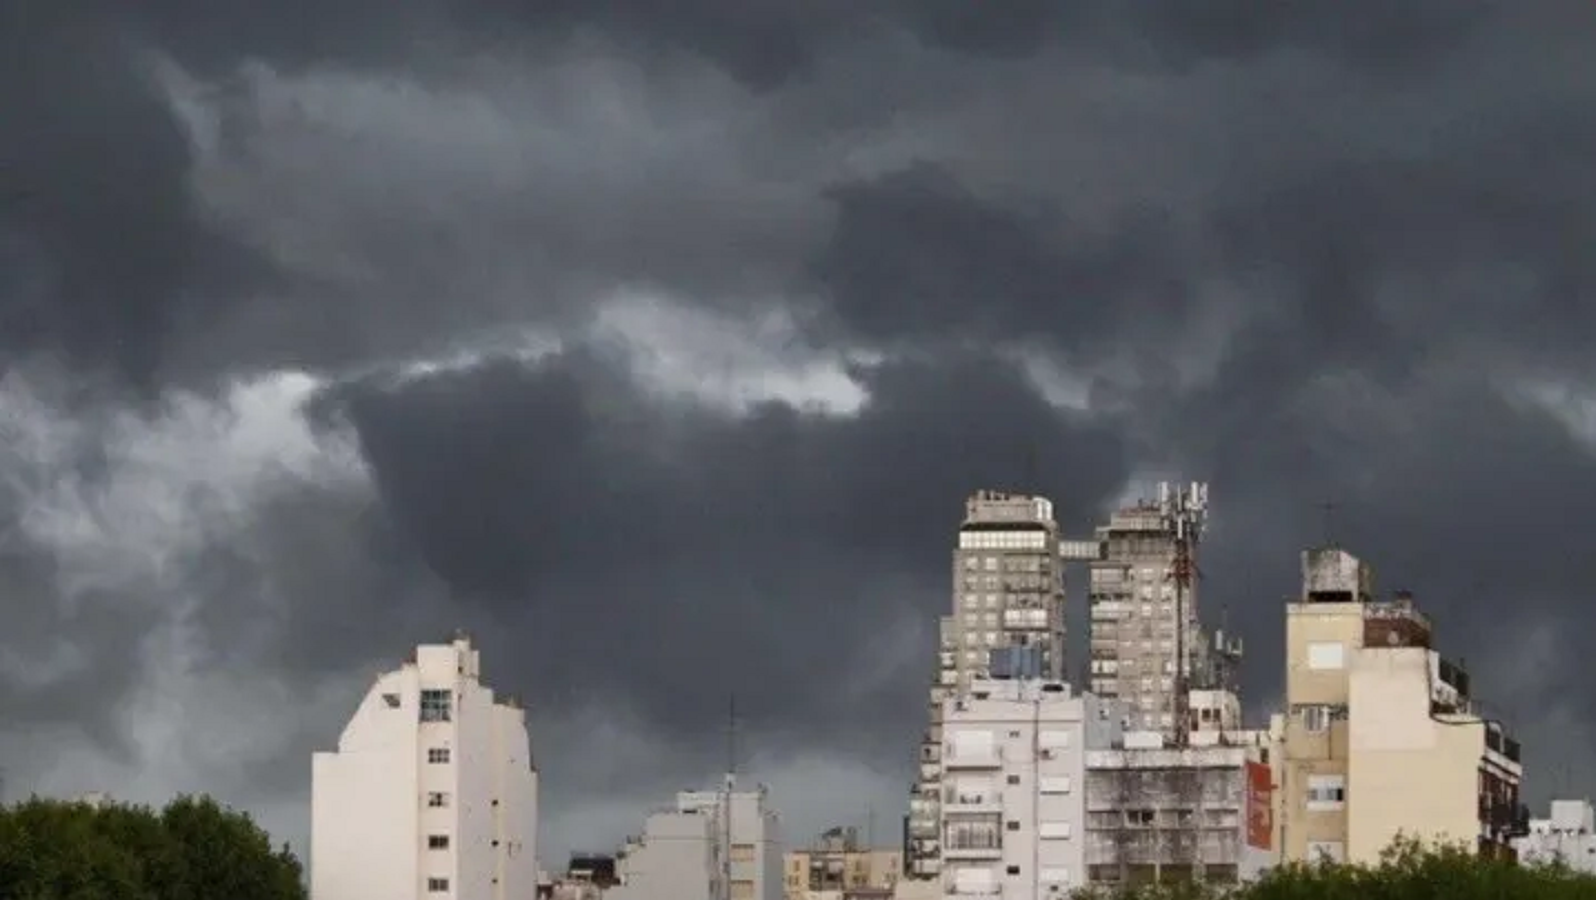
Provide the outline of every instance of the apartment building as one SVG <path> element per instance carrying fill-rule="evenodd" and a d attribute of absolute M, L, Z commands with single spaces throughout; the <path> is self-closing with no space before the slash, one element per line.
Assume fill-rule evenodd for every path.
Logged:
<path fill-rule="evenodd" d="M 933 877 L 941 870 L 939 823 L 941 776 L 942 717 L 946 701 L 967 692 L 972 681 L 988 676 L 992 650 L 1010 647 L 1030 648 L 1024 658 L 1036 677 L 1062 681 L 1064 671 L 1065 617 L 1058 528 L 1049 499 L 983 489 L 968 497 L 952 557 L 952 612 L 941 619 L 938 664 L 928 700 L 928 725 L 920 751 L 920 768 L 906 826 L 906 866 L 910 876 Z"/>
<path fill-rule="evenodd" d="M 423 645 L 399 668 L 378 676 L 341 734 L 336 751 L 315 753 L 312 780 L 311 893 L 313 900 L 434 900 L 529 897 L 537 890 L 536 846 L 538 777 L 533 763 L 524 709 L 512 699 L 500 699 L 481 681 L 479 653 L 461 633 L 449 644 Z"/>
<path fill-rule="evenodd" d="M 1520 863 L 1531 865 L 1539 865 L 1559 863 L 1575 871 L 1596 874 L 1596 809 L 1589 800 L 1562 799 L 1551 801 L 1548 817 L 1528 819 L 1526 833 L 1513 839 L 1512 844 Z"/>
<path fill-rule="evenodd" d="M 785 856 L 785 900 L 852 900 L 884 892 L 890 895 L 900 878 L 903 863 L 901 849 L 881 849 L 861 844 L 856 828 L 839 826 L 825 831 L 807 848 L 788 851 Z"/>
<path fill-rule="evenodd" d="M 1073 692 L 1066 683 L 1042 679 L 974 679 L 966 694 L 948 699 L 944 706 L 943 782 L 938 814 L 942 872 L 942 896 L 950 899 L 976 895 L 1020 898 L 1063 897 L 1084 882 L 1085 858 L 1082 847 L 1084 805 L 1081 794 L 1088 748 L 1112 746 L 1122 730 L 1125 712 L 1117 705 Z"/>
<path fill-rule="evenodd" d="M 782 851 L 779 818 L 769 805 L 766 787 L 740 792 L 732 785 L 720 791 L 693 791 L 678 793 L 674 807 L 649 813 L 642 835 L 629 839 L 617 856 L 617 884 L 603 893 L 607 900 L 701 900 L 705 898 L 728 898 L 732 900 L 778 900 L 782 895 Z"/>
<path fill-rule="evenodd" d="M 1519 820 L 1519 790 L 1523 775 L 1519 747 L 1499 723 L 1482 718 L 1474 708 L 1467 671 L 1433 650 L 1433 628 L 1410 594 L 1399 593 L 1387 602 L 1374 600 L 1372 569 L 1352 554 L 1332 546 L 1302 553 L 1303 593 L 1286 611 L 1286 709 L 1276 725 L 1283 738 L 1275 770 L 1278 838 L 1285 859 L 1373 862 L 1400 832 L 1427 840 L 1464 841 L 1486 852 L 1504 852 Z"/>
<path fill-rule="evenodd" d="M 1095 531 L 1100 552 L 1090 565 L 1090 690 L 1099 697 L 1125 699 L 1131 709 L 1136 729 L 1157 730 L 1178 741 L 1177 731 L 1193 726 L 1183 705 L 1191 689 L 1227 686 L 1229 671 L 1239 659 L 1241 646 L 1219 634 L 1213 638 L 1200 626 L 1198 603 L 1198 554 L 1208 512 L 1208 490 L 1206 484 L 1175 485 L 1160 483 L 1156 499 L 1138 501 L 1116 511 Z"/>
<path fill-rule="evenodd" d="M 1085 861 L 1088 881 L 1101 885 L 1121 885 L 1198 880 L 1224 884 L 1253 879 L 1277 862 L 1270 823 L 1270 734 L 1240 728 L 1239 700 L 1230 692 L 1206 691 L 1193 694 L 1192 705 L 1203 723 L 1180 746 L 1168 744 L 1160 731 L 1126 731 L 1116 746 L 1087 752 Z"/>

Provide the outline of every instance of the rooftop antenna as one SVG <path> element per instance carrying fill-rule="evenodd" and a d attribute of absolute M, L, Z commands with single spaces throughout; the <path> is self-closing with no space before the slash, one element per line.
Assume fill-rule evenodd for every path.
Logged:
<path fill-rule="evenodd" d="M 1334 514 L 1339 505 L 1335 502 L 1326 500 L 1319 504 L 1322 514 L 1323 538 L 1324 547 L 1337 547 L 1334 537 Z"/>

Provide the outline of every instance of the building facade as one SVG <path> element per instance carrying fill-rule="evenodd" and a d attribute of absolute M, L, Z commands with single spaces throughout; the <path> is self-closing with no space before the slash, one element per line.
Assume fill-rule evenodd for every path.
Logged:
<path fill-rule="evenodd" d="M 536 839 L 538 786 L 524 711 L 514 700 L 499 699 L 481 680 L 479 652 L 460 634 L 449 644 L 419 646 L 409 661 L 377 678 L 341 734 L 336 751 L 316 753 L 313 759 L 311 861 L 311 897 L 315 900 L 435 900 L 530 897 L 537 889 Z"/>
<path fill-rule="evenodd" d="M 856 828 L 837 827 L 824 832 L 807 848 L 788 851 L 785 855 L 785 900 L 846 900 L 872 892 L 892 892 L 902 872 L 902 855 L 899 849 L 882 849 L 861 845 Z"/>
<path fill-rule="evenodd" d="M 620 883 L 604 893 L 609 900 L 692 900 L 724 898 L 731 900 L 780 900 L 783 892 L 782 848 L 779 818 L 769 805 L 767 790 L 762 786 L 752 791 L 699 791 L 678 793 L 674 807 L 649 814 L 643 834 L 629 840 L 617 857 L 617 876 Z"/>
<path fill-rule="evenodd" d="M 1018 898 L 1064 897 L 1085 881 L 1083 782 L 1088 748 L 1112 746 L 1123 727 L 1123 709 L 1088 695 L 1078 695 L 1062 682 L 1039 679 L 977 679 L 966 694 L 948 699 L 944 704 L 943 783 L 938 810 L 942 897 L 995 896 Z"/>
<path fill-rule="evenodd" d="M 1260 805 L 1266 813 L 1270 802 L 1267 789 L 1261 797 L 1253 793 L 1259 774 L 1268 785 L 1268 737 L 1267 733 L 1216 728 L 1194 732 L 1184 747 L 1166 746 L 1161 732 L 1127 732 L 1119 746 L 1087 753 L 1085 858 L 1088 881 L 1100 885 L 1125 885 L 1193 880 L 1227 884 L 1255 878 L 1277 861 L 1267 826 L 1261 830 L 1254 824 Z"/>
<path fill-rule="evenodd" d="M 940 620 L 938 663 L 928 699 L 928 725 L 920 748 L 919 769 L 906 826 L 906 870 L 912 877 L 935 877 L 941 869 L 939 822 L 941 774 L 942 717 L 946 701 L 967 691 L 974 680 L 988 676 L 993 649 L 1025 647 L 1024 662 L 1036 670 L 1028 675 L 1060 681 L 1065 670 L 1065 611 L 1058 528 L 1050 501 L 1041 497 L 984 490 L 968 497 L 952 557 L 952 611 Z"/>
<path fill-rule="evenodd" d="M 1530 865 L 1562 864 L 1577 872 L 1596 874 L 1596 811 L 1589 800 L 1552 800 L 1549 817 L 1529 819 L 1527 834 L 1514 838 L 1513 845 L 1520 863 Z"/>
<path fill-rule="evenodd" d="M 1519 791 L 1523 773 L 1518 745 L 1499 724 L 1476 714 L 1466 671 L 1434 651 L 1431 622 L 1405 592 L 1388 601 L 1374 600 L 1372 570 L 1353 555 L 1337 548 L 1320 548 L 1303 553 L 1303 597 L 1286 609 L 1287 705 L 1279 724 L 1283 744 L 1276 769 L 1280 845 L 1285 859 L 1373 862 L 1400 833 L 1431 841 L 1466 842 L 1486 852 L 1506 852 L 1520 817 Z"/>

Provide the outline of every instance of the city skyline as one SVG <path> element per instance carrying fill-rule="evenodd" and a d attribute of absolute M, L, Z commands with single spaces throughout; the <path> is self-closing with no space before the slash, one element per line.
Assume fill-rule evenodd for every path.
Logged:
<path fill-rule="evenodd" d="M 793 836 L 900 815 L 924 719 L 937 616 L 949 613 L 948 554 L 966 494 L 989 487 L 1050 497 L 1063 537 L 1081 536 L 1164 479 L 1212 484 L 1216 505 L 1203 540 L 1202 617 L 1246 642 L 1241 681 L 1250 723 L 1282 698 L 1281 608 L 1296 591 L 1298 551 L 1332 537 L 1419 598 L 1525 747 L 1527 802 L 1596 793 L 1596 693 L 1583 685 L 1590 558 L 1573 518 L 1596 496 L 1596 380 L 1590 372 L 1596 185 L 1589 173 L 1596 8 L 1587 2 L 1350 4 L 1202 18 L 1174 0 L 1085 8 L 1024 3 L 975 19 L 937 3 L 775 5 L 692 0 L 674 6 L 416 1 L 403 14 L 359 0 L 280 5 L 0 1 L 0 31 L 12 62 L 0 81 L 0 494 L 0 765 L 9 797 L 107 792 L 134 801 L 207 790 L 306 848 L 312 751 L 328 749 L 365 689 L 409 647 L 465 628 L 478 637 L 494 683 L 525 698 L 541 770 L 547 855 L 609 848 L 650 807 L 722 771 L 725 695 L 737 692 L 744 771 L 771 788 Z M 1067 584 L 1069 660 L 1083 660 L 1088 586 Z"/>

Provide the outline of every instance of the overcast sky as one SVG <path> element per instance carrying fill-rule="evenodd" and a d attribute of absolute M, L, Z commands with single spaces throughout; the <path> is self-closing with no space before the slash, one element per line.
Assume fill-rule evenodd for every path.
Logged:
<path fill-rule="evenodd" d="M 0 676 L 0 757 L 9 796 L 102 789 L 136 800 L 209 790 L 303 846 L 312 749 L 329 748 L 373 676 L 419 642 L 473 629 L 492 685 L 527 697 L 544 784 L 546 863 L 574 847 L 605 849 L 678 788 L 705 786 L 722 766 L 725 697 L 738 693 L 743 768 L 772 785 L 794 837 L 874 815 L 878 840 L 898 835 L 963 495 L 986 485 L 1047 493 L 1073 534 L 1162 476 L 1210 481 L 1215 512 L 1203 555 L 1205 607 L 1248 640 L 1247 707 L 1257 715 L 1279 697 L 1281 600 L 1296 588 L 1298 548 L 1332 534 L 1429 607 L 1447 651 L 1467 658 L 1485 703 L 1524 736 L 1533 795 L 1596 791 L 1596 689 L 1591 680 L 1596 461 L 1596 3 L 1388 0 L 1330 3 L 1003 0 L 684 0 L 662 1 L 0 1 Z"/>

